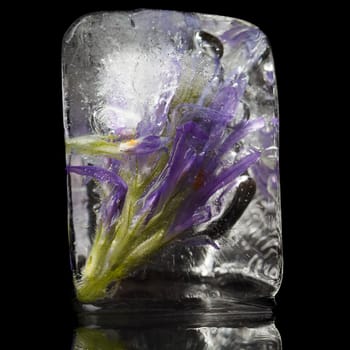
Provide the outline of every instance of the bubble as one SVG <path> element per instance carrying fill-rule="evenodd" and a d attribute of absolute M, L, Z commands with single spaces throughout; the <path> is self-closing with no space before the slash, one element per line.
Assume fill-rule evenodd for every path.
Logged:
<path fill-rule="evenodd" d="M 214 58 L 220 59 L 223 55 L 224 49 L 223 45 L 219 39 L 211 34 L 208 33 L 203 31 L 200 31 L 195 33 L 194 37 L 194 41 L 196 48 L 202 51 L 211 57 Z"/>

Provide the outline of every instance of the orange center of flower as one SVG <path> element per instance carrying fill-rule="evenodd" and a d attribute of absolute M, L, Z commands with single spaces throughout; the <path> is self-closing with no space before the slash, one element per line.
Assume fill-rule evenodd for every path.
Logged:
<path fill-rule="evenodd" d="M 132 147 L 132 146 L 136 146 L 138 142 L 136 141 L 138 140 L 133 139 L 129 140 L 127 143 L 126 141 L 127 146 Z"/>
<path fill-rule="evenodd" d="M 200 189 L 203 185 L 205 181 L 205 174 L 203 169 L 200 169 L 198 173 L 195 177 L 194 179 L 193 186 L 194 190 L 196 190 Z"/>

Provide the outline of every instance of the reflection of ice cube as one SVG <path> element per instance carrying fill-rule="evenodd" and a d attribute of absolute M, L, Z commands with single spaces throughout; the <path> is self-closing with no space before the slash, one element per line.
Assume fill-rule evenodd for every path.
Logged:
<path fill-rule="evenodd" d="M 156 328 L 138 327 L 134 329 L 133 327 L 126 327 L 119 329 L 95 327 L 80 328 L 76 330 L 76 334 L 74 344 L 74 349 L 96 349 L 97 340 L 101 340 L 98 344 L 100 350 L 115 349 L 125 349 L 144 350 L 165 349 L 172 350 L 185 349 L 222 350 L 281 350 L 282 348 L 280 335 L 274 324 L 260 325 L 253 326 L 248 324 L 247 326 L 240 326 L 239 328 L 219 327 L 210 327 L 184 328 L 180 327 L 174 328 L 161 327 Z"/>
<path fill-rule="evenodd" d="M 265 326 L 232 328 L 219 327 L 221 328 L 213 327 L 202 327 L 198 329 L 204 338 L 207 349 L 222 349 L 239 350 L 243 349 L 260 350 L 268 349 L 271 350 L 281 350 L 281 341 L 279 333 L 276 327 L 273 324 Z"/>

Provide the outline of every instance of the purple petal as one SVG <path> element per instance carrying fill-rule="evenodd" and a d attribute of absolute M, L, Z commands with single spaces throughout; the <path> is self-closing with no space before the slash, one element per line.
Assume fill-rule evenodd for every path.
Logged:
<path fill-rule="evenodd" d="M 253 165 L 252 167 L 252 171 L 258 188 L 261 192 L 262 194 L 265 198 L 269 198 L 271 195 L 271 193 L 269 193 L 269 189 L 270 187 L 270 190 L 272 185 L 272 189 L 276 190 L 278 187 L 278 166 L 276 162 L 276 168 L 272 169 L 266 166 L 263 162 L 259 162 L 259 163 Z"/>
<path fill-rule="evenodd" d="M 114 133 L 116 141 L 124 141 L 129 140 L 135 137 L 135 130 L 131 128 L 123 127 L 119 127 L 121 128 L 116 128 L 114 131 Z"/>
<path fill-rule="evenodd" d="M 215 154 L 211 153 L 213 149 L 217 148 L 221 141 L 222 136 L 221 132 L 222 124 L 215 119 L 223 115 L 209 108 L 197 108 L 191 107 L 193 111 L 199 111 L 193 114 L 201 124 L 207 127 L 208 133 L 208 141 L 203 149 L 207 152 L 202 160 L 201 164 L 196 169 L 198 175 L 202 174 L 197 191 L 194 191 L 191 196 L 178 213 L 174 222 L 169 231 L 169 235 L 175 235 L 181 232 L 199 224 L 195 222 L 194 216 L 196 208 L 204 206 L 210 196 L 220 189 L 230 184 L 230 188 L 235 185 L 234 180 L 248 169 L 248 167 L 256 161 L 259 157 L 260 153 L 256 152 L 247 156 L 221 173 L 217 176 L 213 175 L 222 156 L 226 152 L 237 142 L 247 135 L 248 133 L 256 131 L 264 126 L 264 119 L 260 118 L 255 120 L 241 123 L 237 125 L 234 130 L 226 139 Z M 214 119 L 214 123 L 210 122 Z"/>
<path fill-rule="evenodd" d="M 237 78 L 229 79 L 219 88 L 217 93 L 212 102 L 210 107 L 215 110 L 226 114 L 227 115 L 233 116 L 237 108 L 239 102 L 242 97 L 246 87 L 247 82 L 246 75 L 240 74 Z M 234 80 L 234 83 L 231 81 Z"/>
<path fill-rule="evenodd" d="M 212 181 L 208 183 L 206 187 L 201 190 L 201 195 L 203 195 L 208 199 L 218 190 L 223 187 L 227 185 L 232 181 L 243 173 L 253 164 L 258 160 L 260 156 L 260 152 L 256 151 L 243 158 L 236 163 L 234 165 L 223 171 Z"/>
<path fill-rule="evenodd" d="M 93 166 L 68 166 L 67 169 L 68 172 L 91 177 L 99 181 L 104 183 L 108 183 L 119 187 L 126 192 L 127 190 L 127 185 L 122 178 L 113 172 L 110 171 L 99 167 Z"/>
<path fill-rule="evenodd" d="M 169 231 L 169 235 L 175 235 L 179 233 L 183 232 L 195 226 L 197 226 L 210 220 L 212 216 L 210 206 L 206 206 L 200 210 L 196 210 L 192 215 L 187 218 L 187 220 L 183 221 L 176 220 L 175 223 L 179 223 L 172 226 L 172 227 Z M 191 211 L 192 210 L 188 207 L 185 212 L 188 213 L 187 209 Z"/>
<path fill-rule="evenodd" d="M 235 144 L 250 133 L 258 130 L 264 127 L 265 123 L 264 118 L 262 117 L 254 120 L 252 120 L 241 122 L 235 126 L 233 131 L 232 132 L 225 140 L 218 150 L 218 155 L 220 156 L 222 155 L 231 149 L 232 149 Z"/>
<path fill-rule="evenodd" d="M 236 26 L 231 29 L 225 32 L 220 36 L 221 40 L 228 43 L 232 47 L 241 45 L 242 44 L 246 45 L 248 49 L 249 52 L 254 47 L 252 47 L 259 38 L 262 33 L 258 28 L 248 28 L 245 26 Z"/>
<path fill-rule="evenodd" d="M 244 27 L 240 25 L 235 25 L 233 28 L 227 31 L 220 36 L 221 40 L 229 47 L 230 47 L 234 50 L 239 50 L 245 57 L 240 68 L 244 71 L 250 71 L 251 67 L 256 63 L 259 58 L 263 54 L 267 47 L 266 42 L 264 35 L 258 28 L 254 27 Z"/>
<path fill-rule="evenodd" d="M 215 110 L 211 108 L 199 106 L 194 104 L 180 104 L 172 116 L 173 120 L 178 121 L 182 123 L 191 122 L 195 122 L 206 134 L 205 139 L 200 140 L 203 147 L 203 152 L 210 151 L 210 152 L 217 147 L 218 142 L 224 137 L 224 132 L 226 127 L 228 123 L 232 118 L 232 116 L 223 113 Z"/>
<path fill-rule="evenodd" d="M 232 23 L 232 27 L 221 35 L 220 36 L 221 40 L 227 41 L 235 37 L 248 29 L 246 25 L 238 22 L 234 22 L 236 23 Z"/>
<path fill-rule="evenodd" d="M 110 227 L 119 216 L 124 203 L 125 196 L 121 192 L 116 189 L 114 189 L 111 195 L 102 203 L 101 207 L 101 211 L 103 220 L 108 228 Z"/>
<path fill-rule="evenodd" d="M 173 112 L 172 119 L 179 122 L 178 124 L 182 124 L 189 121 L 194 121 L 199 124 L 206 129 L 209 127 L 213 126 L 214 123 L 227 123 L 231 118 L 231 116 L 222 112 L 211 107 L 205 107 L 194 104 L 184 103 L 177 106 Z"/>
<path fill-rule="evenodd" d="M 152 114 L 152 117 L 146 117 L 139 122 L 137 126 L 137 135 L 140 137 L 151 135 L 161 135 L 162 132 L 166 125 L 167 119 L 167 105 L 165 106 L 159 105 L 156 110 L 154 114 Z"/>
<path fill-rule="evenodd" d="M 112 158 L 107 158 L 107 164 L 109 169 L 114 173 L 118 173 L 118 172 L 120 168 L 121 162 L 119 160 Z"/>
<path fill-rule="evenodd" d="M 221 146 L 217 146 L 218 143 L 221 143 L 219 138 L 216 143 L 216 151 L 215 158 L 210 161 L 206 166 L 206 170 L 208 174 L 213 173 L 217 168 L 223 155 L 230 150 L 233 149 L 234 145 L 250 133 L 258 130 L 263 128 L 265 124 L 264 118 L 258 118 L 254 120 L 240 122 L 239 124 L 236 124 L 233 130 L 229 136 L 227 136 Z"/>
<path fill-rule="evenodd" d="M 196 210 L 196 211 L 192 217 L 192 225 L 195 226 L 199 225 L 210 220 L 212 215 L 211 214 L 211 210 L 210 206 L 204 206 L 206 207 L 199 209 L 201 210 Z"/>
<path fill-rule="evenodd" d="M 166 147 L 165 147 L 169 140 L 170 139 L 166 137 L 152 136 L 148 136 L 146 137 L 145 137 L 140 140 L 133 140 L 126 142 L 130 144 L 130 146 L 127 145 L 125 149 L 122 150 L 125 152 L 131 154 L 140 155 L 144 155 L 156 152 L 162 149 L 166 149 Z M 136 143 L 135 147 L 131 144 Z"/>
<path fill-rule="evenodd" d="M 127 185 L 122 178 L 113 172 L 99 167 L 93 166 L 67 166 L 67 171 L 71 173 L 75 173 L 81 175 L 91 177 L 103 183 L 108 183 L 114 186 L 110 195 L 102 202 L 101 207 L 101 216 L 103 221 L 105 225 L 109 228 L 119 216 L 124 203 L 125 197 L 127 190 Z M 120 166 L 116 163 L 111 166 Z"/>
<path fill-rule="evenodd" d="M 179 190 L 179 182 L 185 178 L 191 178 L 189 174 L 197 171 L 203 159 L 203 155 L 202 152 L 208 138 L 207 134 L 199 125 L 192 121 L 190 121 L 178 127 L 177 129 L 171 154 L 167 165 L 153 185 L 145 199 L 143 204 L 142 214 L 146 211 L 153 213 L 156 208 L 164 203 L 168 199 L 175 190 Z"/>
<path fill-rule="evenodd" d="M 193 218 L 194 213 L 197 208 L 204 205 L 215 192 L 231 183 L 230 188 L 236 184 L 234 180 L 248 169 L 251 165 L 255 163 L 260 156 L 260 152 L 254 152 L 239 161 L 235 164 L 218 175 L 217 177 L 209 178 L 203 188 L 196 192 L 193 192 L 191 198 L 186 202 L 177 215 L 175 220 L 169 231 L 168 235 L 175 235 L 196 225 L 206 222 L 204 220 L 196 222 Z"/>

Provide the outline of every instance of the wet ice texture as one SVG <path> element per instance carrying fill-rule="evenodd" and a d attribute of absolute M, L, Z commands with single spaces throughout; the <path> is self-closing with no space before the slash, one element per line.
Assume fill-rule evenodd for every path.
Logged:
<path fill-rule="evenodd" d="M 236 110 L 236 121 L 264 117 L 266 126 L 261 132 L 249 135 L 232 150 L 232 159 L 238 150 L 254 148 L 262 151 L 261 160 L 248 170 L 248 175 L 254 179 L 257 187 L 256 195 L 236 225 L 222 234 L 218 240 L 219 251 L 212 247 L 174 246 L 167 249 L 153 259 L 142 273 L 161 270 L 208 280 L 213 279 L 224 285 L 233 281 L 237 276 L 270 286 L 266 296 L 274 295 L 280 285 L 282 260 L 278 159 L 278 119 L 276 84 L 271 50 L 264 34 L 251 24 L 232 18 L 208 15 L 146 10 L 127 13 L 98 13 L 86 16 L 76 22 L 65 36 L 63 50 L 63 79 L 66 138 L 92 134 L 104 135 L 113 134 L 122 127 L 125 133 L 142 125 L 142 120 L 148 118 L 157 126 L 156 111 L 168 109 L 178 101 L 183 100 L 191 101 L 199 98 L 197 91 L 207 89 L 208 97 L 217 84 L 231 76 L 233 85 L 238 75 L 244 80 L 244 92 Z M 94 205 L 98 205 L 98 196 L 82 177 L 71 177 L 71 236 L 74 243 L 74 262 L 78 266 L 88 253 L 96 224 Z M 95 158 L 72 155 L 67 161 L 74 165 L 101 165 L 102 161 Z M 221 69 L 214 63 L 220 60 Z M 200 60 L 191 60 L 195 54 Z M 203 104 L 207 100 L 204 93 Z M 215 207 L 215 197 L 211 203 Z M 280 349 L 276 346 L 270 349 Z"/>

